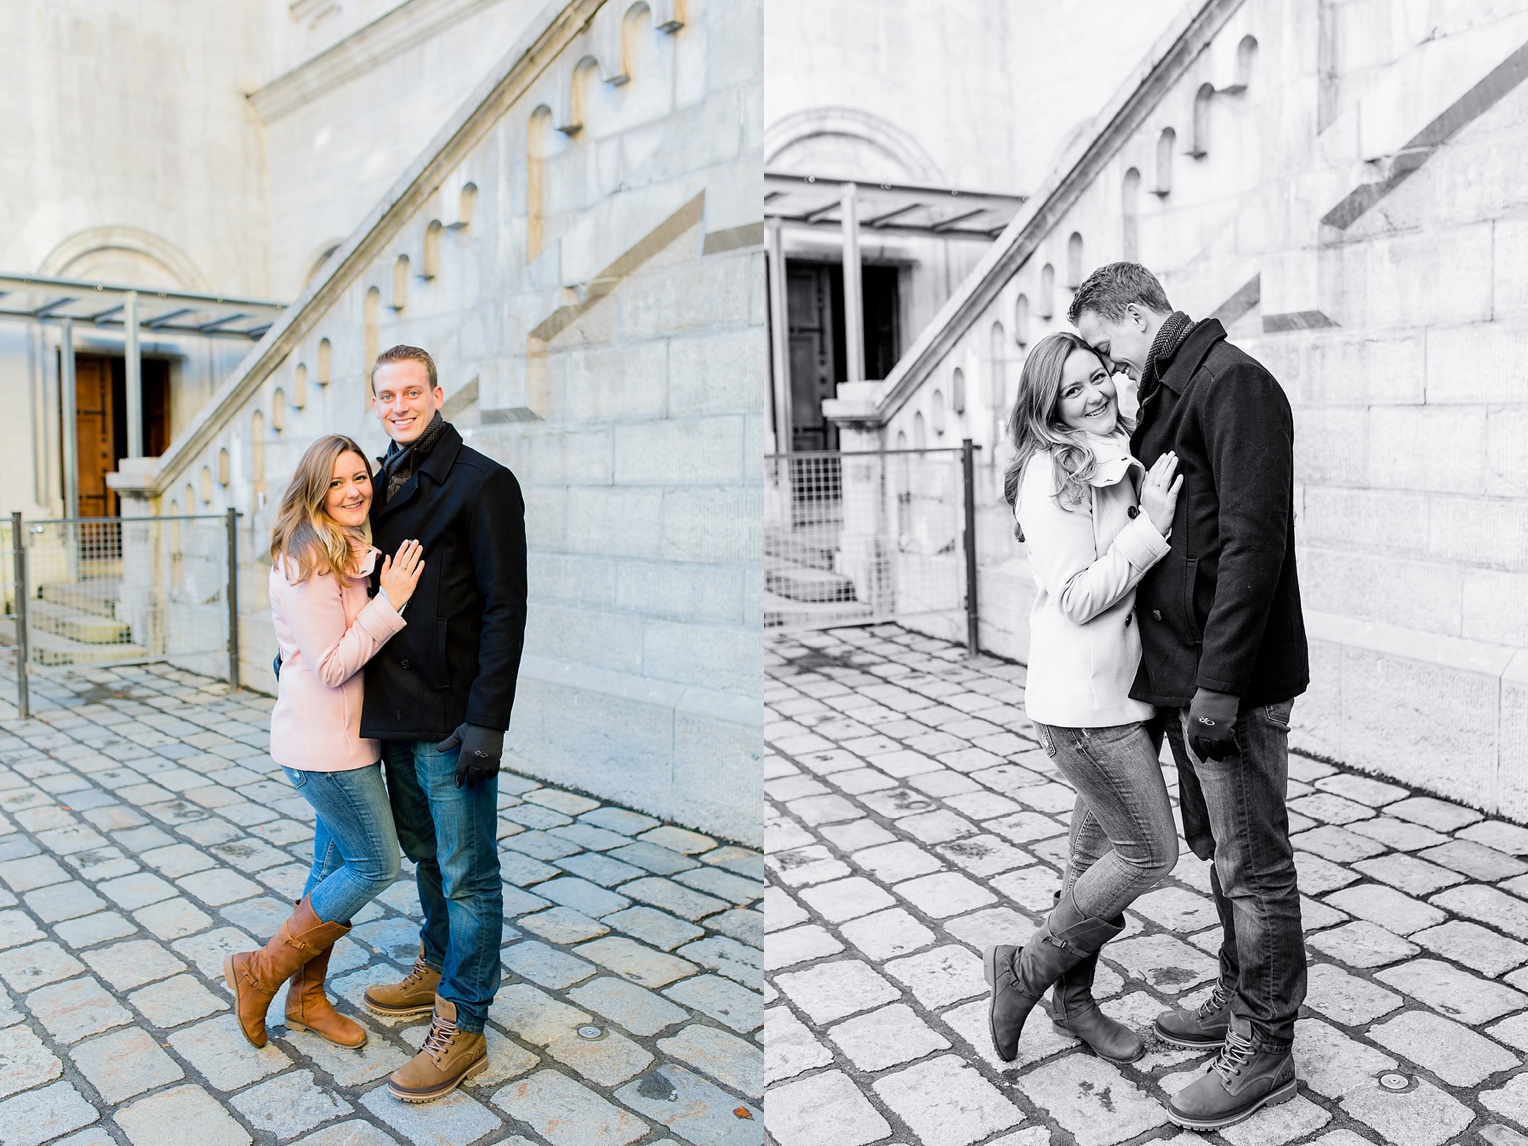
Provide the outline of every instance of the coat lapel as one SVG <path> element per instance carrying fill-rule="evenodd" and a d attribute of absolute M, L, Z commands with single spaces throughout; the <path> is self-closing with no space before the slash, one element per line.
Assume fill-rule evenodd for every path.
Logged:
<path fill-rule="evenodd" d="M 446 423 L 440 437 L 413 474 L 395 496 L 387 500 L 374 514 L 374 521 L 379 521 L 410 503 L 418 494 L 422 475 L 428 475 L 438 486 L 443 483 L 463 444 L 460 434 L 451 423 Z"/>

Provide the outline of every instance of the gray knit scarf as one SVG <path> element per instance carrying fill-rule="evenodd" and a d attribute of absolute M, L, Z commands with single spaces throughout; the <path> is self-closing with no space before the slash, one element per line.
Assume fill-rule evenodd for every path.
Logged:
<path fill-rule="evenodd" d="M 1174 310 L 1163 322 L 1154 338 L 1138 388 L 1138 400 L 1142 405 L 1154 393 L 1160 384 L 1159 362 L 1170 361 L 1198 324 L 1189 319 L 1186 313 Z"/>
<path fill-rule="evenodd" d="M 390 443 L 389 449 L 381 460 L 383 472 L 386 478 L 386 500 L 391 500 L 412 476 L 419 463 L 431 450 L 443 433 L 446 425 L 441 414 L 437 409 L 426 428 L 414 442 L 402 447 L 395 441 Z"/>

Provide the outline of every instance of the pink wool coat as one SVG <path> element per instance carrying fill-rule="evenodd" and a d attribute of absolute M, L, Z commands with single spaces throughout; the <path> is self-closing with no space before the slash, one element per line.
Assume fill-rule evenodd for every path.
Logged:
<path fill-rule="evenodd" d="M 278 765 L 304 771 L 339 771 L 365 767 L 380 760 L 380 742 L 359 736 L 363 694 L 363 666 L 406 623 L 382 593 L 368 599 L 366 583 L 380 551 L 370 548 L 362 554 L 357 576 L 342 581 L 330 573 L 317 574 L 297 584 L 287 578 L 295 573 L 295 563 L 281 562 L 274 564 L 269 579 L 273 621 L 282 659 L 271 729 L 271 755 Z"/>

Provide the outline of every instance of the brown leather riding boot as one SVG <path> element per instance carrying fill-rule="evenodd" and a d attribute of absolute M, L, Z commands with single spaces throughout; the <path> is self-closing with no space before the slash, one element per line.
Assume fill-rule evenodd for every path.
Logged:
<path fill-rule="evenodd" d="M 421 943 L 420 953 L 411 971 L 401 982 L 374 985 L 367 988 L 363 996 L 364 1005 L 375 1013 L 391 1017 L 430 1013 L 435 1008 L 435 993 L 441 978 L 440 972 L 430 968 L 424 961 L 424 948 Z"/>
<path fill-rule="evenodd" d="M 332 946 L 317 955 L 294 974 L 288 986 L 285 1008 L 286 1025 L 289 1030 L 312 1031 L 333 1044 L 349 1048 L 357 1048 L 365 1044 L 368 1036 L 366 1030 L 357 1023 L 337 1012 L 325 992 L 324 985 Z"/>
<path fill-rule="evenodd" d="M 265 1046 L 267 1041 L 265 1017 L 276 991 L 299 969 L 327 949 L 350 928 L 340 924 L 324 922 L 313 911 L 306 896 L 263 949 L 226 956 L 223 964 L 226 983 L 235 994 L 236 1014 L 242 1031 L 249 1042 L 257 1048 Z"/>
<path fill-rule="evenodd" d="M 432 1101 L 447 1095 L 468 1079 L 483 1071 L 488 1066 L 485 1034 L 460 1031 L 456 1024 L 457 1012 L 455 1004 L 437 996 L 430 1029 L 419 1052 L 389 1077 L 388 1090 L 394 1097 L 406 1102 L 417 1103 Z"/>

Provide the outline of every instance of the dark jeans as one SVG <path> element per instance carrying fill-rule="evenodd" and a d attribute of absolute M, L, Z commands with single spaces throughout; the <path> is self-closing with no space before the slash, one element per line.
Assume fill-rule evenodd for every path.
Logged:
<path fill-rule="evenodd" d="M 303 893 L 310 898 L 310 906 L 321 920 L 349 924 L 354 914 L 393 883 L 399 873 L 399 845 L 379 764 L 373 764 L 362 768 L 331 772 L 283 769 L 289 781 L 315 811 L 314 860 Z"/>
<path fill-rule="evenodd" d="M 503 927 L 503 895 L 496 841 L 497 815 L 497 778 L 457 789 L 454 776 L 460 750 L 437 752 L 434 742 L 383 741 L 382 750 L 396 831 L 404 852 L 416 866 L 416 878 L 424 922 L 421 932 L 425 963 L 442 974 L 438 994 L 456 1005 L 461 1030 L 480 1033 L 501 978 L 500 952 Z"/>
<path fill-rule="evenodd" d="M 1157 746 L 1141 724 L 1091 728 L 1054 727 L 1035 723 L 1042 746 L 1077 794 L 1069 835 L 1070 855 L 1064 886 L 1071 889 L 1079 909 L 1091 917 L 1112 921 L 1136 898 L 1172 871 L 1178 856 L 1178 845 Z"/>
<path fill-rule="evenodd" d="M 1211 886 L 1224 934 L 1220 955 L 1220 980 L 1231 992 L 1230 1011 L 1251 1026 L 1255 1043 L 1280 1047 L 1292 1042 L 1296 1015 L 1306 993 L 1307 975 L 1299 897 L 1286 806 L 1288 767 L 1287 743 L 1292 700 L 1269 705 L 1245 706 L 1239 712 L 1236 731 L 1237 754 L 1223 760 L 1200 760 L 1186 744 L 1187 708 L 1167 713 L 1166 733 L 1179 769 L 1180 810 L 1186 843 L 1200 859 L 1212 859 Z"/>

